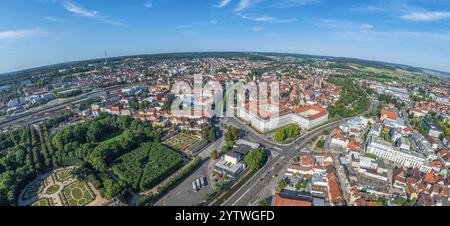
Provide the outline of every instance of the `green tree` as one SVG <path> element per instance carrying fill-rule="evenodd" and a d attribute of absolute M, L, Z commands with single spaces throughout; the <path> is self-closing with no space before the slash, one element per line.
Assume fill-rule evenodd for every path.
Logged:
<path fill-rule="evenodd" d="M 280 191 L 284 189 L 287 185 L 286 181 L 284 180 L 286 179 L 280 179 L 282 180 L 278 181 L 277 186 L 277 191 Z"/>
<path fill-rule="evenodd" d="M 287 138 L 285 138 L 285 134 L 283 130 L 280 130 L 276 131 L 276 132 L 274 136 L 275 141 L 280 142 L 285 142 L 283 141 Z"/>
<path fill-rule="evenodd" d="M 104 197 L 109 200 L 110 200 L 118 195 L 120 190 L 119 187 L 119 185 L 111 179 L 107 178 L 103 180 L 104 193 Z"/>
<path fill-rule="evenodd" d="M 266 207 L 271 205 L 271 201 L 270 198 L 265 198 L 267 199 L 263 199 L 258 202 L 259 206 L 263 206 Z"/>
<path fill-rule="evenodd" d="M 323 139 L 319 139 L 321 140 L 317 141 L 316 146 L 317 148 L 322 149 L 324 148 L 325 141 Z"/>
<path fill-rule="evenodd" d="M 449 126 L 446 130 L 445 128 L 445 136 L 450 136 L 450 128 Z"/>
<path fill-rule="evenodd" d="M 223 146 L 222 145 L 221 151 L 224 155 L 225 154 L 233 148 L 233 145 L 229 145 L 228 143 L 226 144 Z"/>
<path fill-rule="evenodd" d="M 216 136 L 215 127 L 213 126 L 208 126 L 202 129 L 202 137 L 210 142 L 212 142 L 216 141 Z"/>
<path fill-rule="evenodd" d="M 254 149 L 250 151 L 244 159 L 247 165 L 250 170 L 256 170 L 262 167 L 264 159 L 264 153 L 262 149 Z"/>
<path fill-rule="evenodd" d="M 220 157 L 218 157 L 218 152 L 215 150 L 214 150 L 210 153 L 210 157 L 212 160 L 216 160 Z"/>

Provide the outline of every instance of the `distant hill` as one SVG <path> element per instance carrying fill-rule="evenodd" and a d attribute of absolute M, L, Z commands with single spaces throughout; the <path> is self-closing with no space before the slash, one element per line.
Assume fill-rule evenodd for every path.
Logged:
<path fill-rule="evenodd" d="M 422 72 L 437 76 L 445 77 L 449 77 L 450 79 L 450 73 L 436 70 L 429 69 L 423 68 L 419 68 Z"/>
<path fill-rule="evenodd" d="M 290 56 L 295 57 L 326 60 L 344 64 L 355 64 L 367 67 L 381 68 L 394 70 L 398 69 L 411 72 L 422 73 L 426 73 L 432 75 L 444 77 L 450 77 L 450 73 L 436 70 L 417 67 L 406 65 L 385 62 L 343 57 L 337 57 L 313 55 L 288 53 L 262 52 L 181 52 L 179 53 L 144 54 L 127 56 L 113 57 L 109 58 L 110 61 L 119 61 L 124 58 L 135 57 L 160 59 L 173 58 L 181 58 L 198 57 L 202 58 L 209 57 L 222 57 L 226 58 L 231 57 L 242 57 L 249 56 L 264 59 L 264 56 Z M 40 70 L 56 69 L 66 67 L 71 65 L 95 63 L 102 62 L 104 58 L 102 58 L 88 60 L 68 62 L 45 66 L 37 67 L 9 73 L 0 74 L 0 77 L 8 77 L 25 73 L 31 73 Z"/>

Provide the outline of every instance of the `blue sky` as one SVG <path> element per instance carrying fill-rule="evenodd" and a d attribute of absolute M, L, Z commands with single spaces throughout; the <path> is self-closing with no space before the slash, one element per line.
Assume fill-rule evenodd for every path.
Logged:
<path fill-rule="evenodd" d="M 129 0 L 125 1 L 113 0 L 1 0 L 0 5 L 0 73 L 56 63 L 102 57 L 106 49 L 111 56 L 169 52 L 200 51 L 269 51 L 363 58 L 450 71 L 450 0 L 369 0 L 365 1 L 351 0 Z"/>

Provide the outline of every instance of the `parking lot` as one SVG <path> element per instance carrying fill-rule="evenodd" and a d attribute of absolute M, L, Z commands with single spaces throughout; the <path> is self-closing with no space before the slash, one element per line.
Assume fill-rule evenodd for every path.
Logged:
<path fill-rule="evenodd" d="M 174 189 L 174 192 L 172 192 L 163 198 L 157 205 L 160 206 L 191 206 L 200 205 L 203 201 L 208 193 L 214 192 L 211 186 L 211 182 L 207 176 L 210 175 L 210 171 L 209 166 L 210 161 L 203 161 L 199 169 L 192 174 L 179 185 Z M 193 190 L 192 182 L 201 177 L 207 177 L 207 182 L 206 186 L 195 192 Z"/>

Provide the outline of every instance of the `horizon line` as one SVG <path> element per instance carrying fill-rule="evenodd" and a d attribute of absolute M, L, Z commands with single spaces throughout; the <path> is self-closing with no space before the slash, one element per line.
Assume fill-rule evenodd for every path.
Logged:
<path fill-rule="evenodd" d="M 192 54 L 211 53 L 209 54 L 218 53 L 227 53 L 262 54 L 283 54 L 300 55 L 314 57 L 316 57 L 342 59 L 357 60 L 387 64 L 399 66 L 405 66 L 413 68 L 420 69 L 430 70 L 441 73 L 444 73 L 450 76 L 450 71 L 425 67 L 417 66 L 413 66 L 408 64 L 402 63 L 389 62 L 381 60 L 354 57 L 344 56 L 323 55 L 319 55 L 310 53 L 286 52 L 268 51 L 182 51 L 178 52 L 167 52 L 147 53 L 124 55 L 110 56 L 109 59 L 116 58 L 122 58 L 142 56 L 162 55 L 181 54 Z M 4 72 L 0 72 L 0 77 L 9 75 L 47 67 L 52 67 L 56 66 L 83 62 L 88 61 L 104 60 L 104 56 L 102 57 L 86 59 L 74 60 L 62 62 L 51 63 L 44 65 L 35 66 L 27 68 L 16 70 Z"/>

